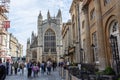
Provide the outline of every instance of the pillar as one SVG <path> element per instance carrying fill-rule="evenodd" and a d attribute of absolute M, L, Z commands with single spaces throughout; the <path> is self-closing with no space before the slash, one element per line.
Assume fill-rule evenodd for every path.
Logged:
<path fill-rule="evenodd" d="M 103 27 L 101 26 L 103 26 L 102 23 L 102 18 L 101 7 L 100 3 L 101 5 L 100 0 L 94 0 L 95 4 L 96 16 L 96 20 L 97 34 L 97 41 L 98 49 L 99 63 L 99 67 L 98 65 L 99 70 L 104 70 L 106 66 L 105 52 L 104 39 Z"/>
<path fill-rule="evenodd" d="M 83 8 L 83 10 L 85 18 L 85 29 L 86 33 L 85 31 L 86 35 L 86 41 L 85 39 L 86 43 L 86 46 L 85 44 L 86 49 L 84 49 L 85 55 L 85 62 L 88 63 L 92 63 L 92 59 L 91 56 L 92 58 L 91 53 L 91 46 L 90 42 L 91 44 L 90 37 L 90 31 L 89 20 L 88 9 L 88 5 L 85 5 Z"/>
<path fill-rule="evenodd" d="M 118 24 L 119 26 L 120 24 L 120 12 L 119 14 L 120 10 L 120 1 L 118 0 L 116 7 L 117 6 L 116 12 L 117 11 Z M 120 26 L 119 28 L 119 36 L 120 34 Z"/>

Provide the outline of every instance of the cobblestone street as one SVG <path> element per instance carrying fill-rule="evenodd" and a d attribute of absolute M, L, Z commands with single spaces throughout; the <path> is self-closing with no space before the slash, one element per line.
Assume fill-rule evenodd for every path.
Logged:
<path fill-rule="evenodd" d="M 55 72 L 52 71 L 50 75 L 48 75 L 45 73 L 44 75 L 40 73 L 38 77 L 32 78 L 27 78 L 27 70 L 25 70 L 25 74 L 24 75 L 20 75 L 18 72 L 18 75 L 15 75 L 7 76 L 5 80 L 62 80 L 59 75 L 59 74 L 58 70 L 54 71 Z"/>

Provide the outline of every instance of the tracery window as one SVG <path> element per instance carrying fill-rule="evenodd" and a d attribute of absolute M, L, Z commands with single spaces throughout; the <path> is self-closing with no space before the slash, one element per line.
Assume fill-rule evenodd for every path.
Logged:
<path fill-rule="evenodd" d="M 91 20 L 95 18 L 95 9 L 92 9 L 90 13 L 90 18 Z"/>
<path fill-rule="evenodd" d="M 45 33 L 44 38 L 44 52 L 48 53 L 50 50 L 51 53 L 55 53 L 56 51 L 56 38 L 55 33 L 52 29 L 48 29 Z"/>
<path fill-rule="evenodd" d="M 85 21 L 82 21 L 82 29 L 83 29 L 85 25 Z"/>
<path fill-rule="evenodd" d="M 120 55 L 120 41 L 119 28 L 118 21 L 115 20 L 111 22 L 113 23 L 110 24 L 110 36 L 113 35 L 114 37 L 113 36 L 114 40 L 115 41 L 111 42 L 111 46 L 113 44 L 115 46 L 112 46 L 112 50 L 115 50 L 111 53 L 114 54 L 115 52 L 116 55 Z M 114 57 L 114 56 L 113 55 L 113 57 Z"/>
<path fill-rule="evenodd" d="M 116 21 L 113 25 L 112 32 L 113 32 L 117 31 L 118 23 Z"/>
<path fill-rule="evenodd" d="M 109 4 L 111 0 L 104 0 L 104 5 L 108 4 L 108 2 Z"/>

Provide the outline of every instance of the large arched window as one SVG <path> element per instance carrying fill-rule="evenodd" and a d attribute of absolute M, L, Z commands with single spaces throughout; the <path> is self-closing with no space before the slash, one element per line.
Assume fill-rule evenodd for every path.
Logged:
<path fill-rule="evenodd" d="M 116 40 L 117 46 L 115 46 L 116 48 L 115 47 L 116 50 L 119 54 L 120 56 L 120 40 L 119 29 L 118 22 L 115 20 L 111 22 L 113 23 L 110 24 L 110 35 L 112 35 L 116 37 Z"/>
<path fill-rule="evenodd" d="M 113 63 L 112 61 L 113 66 L 117 66 L 115 67 L 114 67 L 117 75 L 118 74 L 119 74 L 120 69 L 119 71 L 119 67 L 118 63 L 119 65 L 120 55 L 120 41 L 119 28 L 118 21 L 115 20 L 111 22 L 113 23 L 110 24 L 110 37 L 111 47 L 112 55 Z"/>
<path fill-rule="evenodd" d="M 48 29 L 45 33 L 44 38 L 44 52 L 47 53 L 51 52 L 52 53 L 56 53 L 56 38 L 55 33 L 52 29 Z"/>

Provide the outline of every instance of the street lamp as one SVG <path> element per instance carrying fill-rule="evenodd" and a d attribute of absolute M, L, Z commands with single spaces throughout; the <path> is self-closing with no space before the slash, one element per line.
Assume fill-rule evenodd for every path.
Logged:
<path fill-rule="evenodd" d="M 118 75 L 120 71 L 119 68 L 120 68 L 119 65 L 120 67 L 119 63 L 120 65 L 119 60 L 119 54 L 118 47 L 117 36 L 111 35 L 110 36 L 110 40 L 112 52 L 113 64 L 114 67 L 115 65 L 115 71 L 117 75 Z"/>

